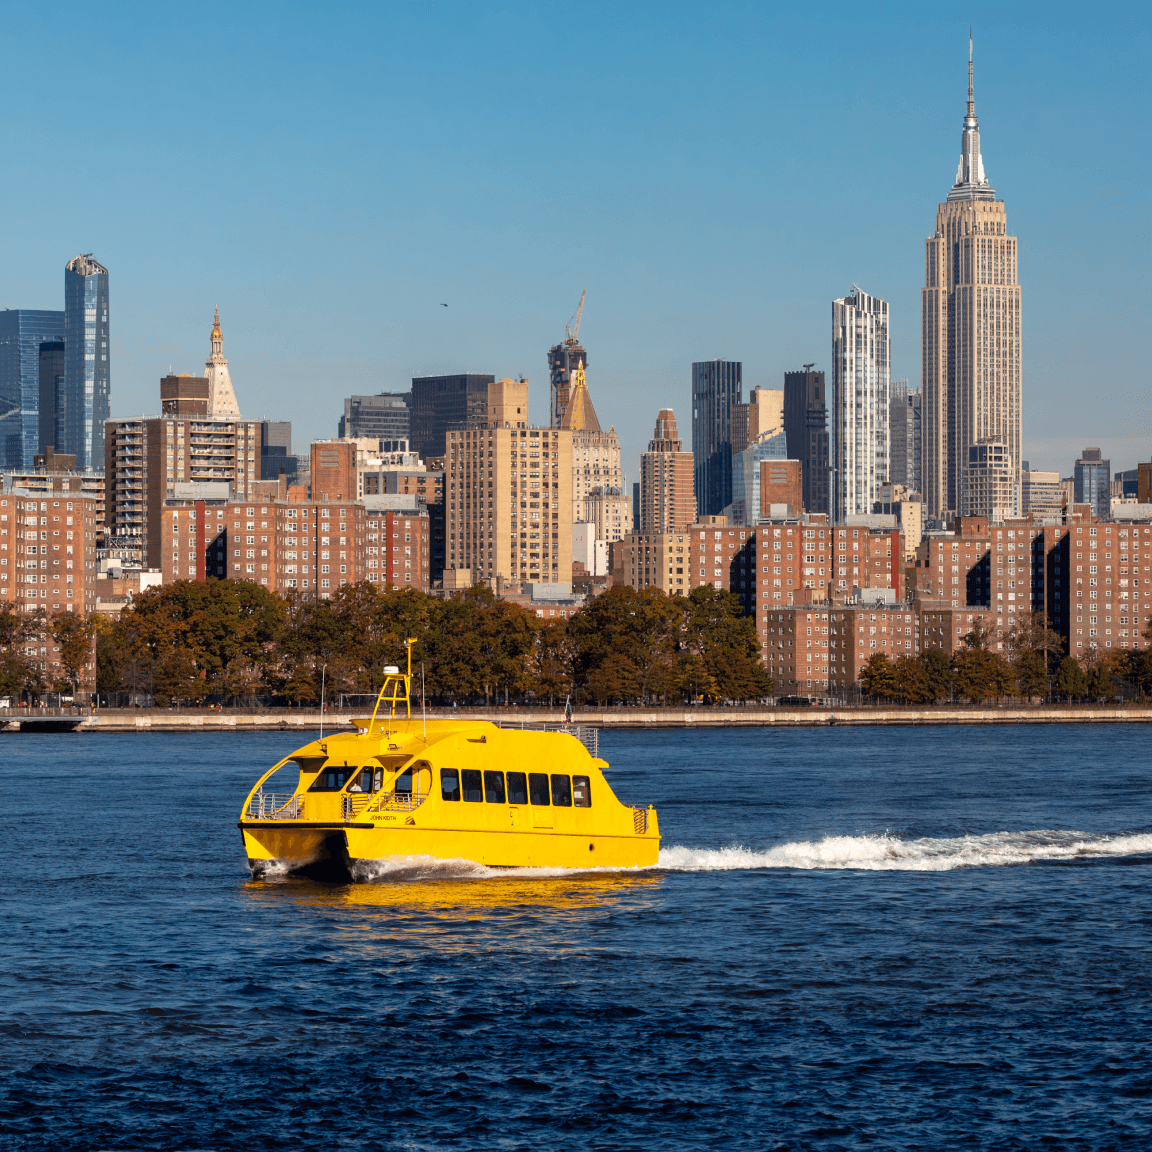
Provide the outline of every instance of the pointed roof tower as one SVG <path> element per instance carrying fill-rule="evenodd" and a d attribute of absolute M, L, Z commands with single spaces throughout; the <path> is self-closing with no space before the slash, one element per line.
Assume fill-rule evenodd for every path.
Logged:
<path fill-rule="evenodd" d="M 222 349 L 223 341 L 217 306 L 215 311 L 213 327 L 210 334 L 211 354 L 206 363 L 206 375 L 209 386 L 208 415 L 212 416 L 240 418 L 241 414 L 239 410 L 229 372 L 227 360 L 224 358 Z"/>
<path fill-rule="evenodd" d="M 947 201 L 978 200 L 995 200 L 995 193 L 984 172 L 980 147 L 980 134 L 975 109 L 973 79 L 972 39 L 970 30 L 968 70 L 968 90 L 966 112 L 963 123 L 961 156 L 955 184 L 947 197 Z"/>
<path fill-rule="evenodd" d="M 587 388 L 584 368 L 581 366 L 572 373 L 572 388 L 560 427 L 568 430 L 598 432 L 602 431 Z"/>

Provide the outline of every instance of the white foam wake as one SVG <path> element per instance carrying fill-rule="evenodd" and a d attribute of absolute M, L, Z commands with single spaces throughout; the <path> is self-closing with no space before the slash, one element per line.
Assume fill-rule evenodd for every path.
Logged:
<path fill-rule="evenodd" d="M 740 847 L 713 849 L 670 846 L 660 851 L 658 868 L 670 871 L 713 871 L 780 868 L 831 870 L 835 869 L 945 871 L 963 867 L 1003 866 L 1033 862 L 1117 857 L 1152 852 L 1152 834 L 1105 836 L 1075 831 L 1039 830 L 1019 832 L 1002 832 L 952 838 L 923 838 L 905 841 L 887 835 L 867 836 L 830 836 L 817 841 L 789 842 L 761 851 Z"/>

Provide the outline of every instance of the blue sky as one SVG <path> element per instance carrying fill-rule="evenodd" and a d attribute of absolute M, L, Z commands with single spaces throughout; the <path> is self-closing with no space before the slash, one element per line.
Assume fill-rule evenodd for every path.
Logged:
<path fill-rule="evenodd" d="M 583 288 L 590 388 L 602 422 L 618 428 L 631 480 L 660 406 L 671 405 L 690 441 L 690 362 L 718 357 L 743 361 L 745 386 L 782 387 L 782 373 L 807 361 L 828 368 L 832 299 L 856 284 L 891 301 L 894 374 L 919 381 L 919 305 L 924 244 L 958 164 L 969 18 L 976 34 L 976 94 L 986 169 L 1019 239 L 1023 291 L 1025 456 L 1067 474 L 1080 446 L 1099 445 L 1119 469 L 1152 456 L 1148 355 L 1138 350 L 1148 324 L 1149 20 L 1136 6 L 979 5 L 955 17 L 942 6 L 716 4 L 78 5 L 8 8 L 4 68 L 6 177 L 0 187 L 6 228 L 0 306 L 62 308 L 63 266 L 76 252 L 91 252 L 110 269 L 113 416 L 155 411 L 160 375 L 203 370 L 213 307 L 219 304 L 233 379 L 245 415 L 292 419 L 297 450 L 334 431 L 345 394 L 406 389 L 413 374 L 467 370 L 530 377 L 534 420 L 547 420 L 547 348 L 561 339 Z"/>

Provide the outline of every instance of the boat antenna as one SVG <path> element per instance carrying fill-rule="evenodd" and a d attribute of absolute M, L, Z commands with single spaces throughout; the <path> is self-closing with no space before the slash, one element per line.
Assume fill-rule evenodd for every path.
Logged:
<path fill-rule="evenodd" d="M 323 728 L 325 705 L 326 663 L 322 667 L 322 688 L 321 699 L 320 722 L 320 739 L 323 740 Z"/>
<path fill-rule="evenodd" d="M 424 663 L 422 661 L 421 666 L 421 685 L 422 707 L 424 730 L 424 740 L 427 744 L 426 711 Z"/>

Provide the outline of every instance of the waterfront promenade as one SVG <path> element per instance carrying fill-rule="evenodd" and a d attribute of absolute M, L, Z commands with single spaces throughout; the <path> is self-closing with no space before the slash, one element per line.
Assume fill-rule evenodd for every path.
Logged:
<path fill-rule="evenodd" d="M 664 708 L 581 709 L 574 714 L 573 723 L 605 729 L 835 726 L 1142 723 L 1152 722 L 1152 705 L 1037 705 L 904 707 L 900 706 Z M 17 732 L 23 728 L 43 731 L 58 725 L 86 732 L 271 731 L 318 732 L 320 719 L 318 710 L 264 711 L 223 710 L 103 709 L 94 713 L 64 708 L 0 711 L 0 732 Z M 513 725 L 557 724 L 563 717 L 560 709 L 529 708 L 429 710 L 427 719 L 473 717 Z M 368 712 L 348 709 L 328 712 L 323 720 L 326 732 L 350 731 Z"/>

